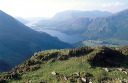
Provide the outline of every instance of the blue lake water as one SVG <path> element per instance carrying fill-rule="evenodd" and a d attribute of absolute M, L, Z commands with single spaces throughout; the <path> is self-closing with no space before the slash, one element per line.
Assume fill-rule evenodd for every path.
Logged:
<path fill-rule="evenodd" d="M 56 37 L 60 40 L 68 43 L 75 43 L 84 39 L 84 37 L 81 37 L 77 35 L 68 35 L 64 33 L 60 32 L 62 31 L 52 30 L 43 29 L 41 30 L 41 29 L 37 31 L 40 31 L 45 32 L 51 35 L 52 36 Z"/>

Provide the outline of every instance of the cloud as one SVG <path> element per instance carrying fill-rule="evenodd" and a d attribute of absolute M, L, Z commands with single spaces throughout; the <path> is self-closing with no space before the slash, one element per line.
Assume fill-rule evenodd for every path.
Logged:
<path fill-rule="evenodd" d="M 103 7 L 107 7 L 116 6 L 122 6 L 126 4 L 122 2 L 110 2 L 112 3 L 108 3 L 102 4 Z"/>

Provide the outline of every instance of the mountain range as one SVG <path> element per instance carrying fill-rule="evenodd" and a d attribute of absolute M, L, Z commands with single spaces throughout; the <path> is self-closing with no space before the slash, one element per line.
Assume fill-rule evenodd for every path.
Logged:
<path fill-rule="evenodd" d="M 54 15 L 51 19 L 46 20 L 42 20 L 35 24 L 37 27 L 43 27 L 41 28 L 46 27 L 48 27 L 61 30 L 65 30 L 66 28 L 70 29 L 72 27 L 68 25 L 70 24 L 79 18 L 83 17 L 90 18 L 94 18 L 107 16 L 112 14 L 112 13 L 105 11 L 104 12 L 96 10 L 94 11 L 81 11 L 73 10 L 69 10 L 67 11 L 63 11 L 56 14 L 55 13 L 55 17 Z"/>
<path fill-rule="evenodd" d="M 127 25 L 128 19 L 128 9 L 127 9 L 120 12 L 112 14 L 113 13 L 99 12 L 99 18 L 98 16 L 95 16 L 95 11 L 93 11 L 87 14 L 85 13 L 80 14 L 82 13 L 78 11 L 77 10 L 77 14 L 73 12 L 68 11 L 66 12 L 62 12 L 57 14 L 52 18 L 49 20 L 43 20 L 36 24 L 36 26 L 42 28 L 58 30 L 70 35 L 77 34 L 77 35 L 85 37 L 85 40 L 105 40 L 107 39 L 113 41 L 114 38 L 116 41 L 121 40 L 128 40 L 128 23 Z M 65 14 L 65 18 L 64 16 Z M 93 14 L 90 14 L 91 13 Z M 101 15 L 102 14 L 104 15 Z"/>
<path fill-rule="evenodd" d="M 70 48 L 72 46 L 68 44 L 63 42 L 58 39 L 47 34 L 42 32 L 38 32 L 26 26 L 20 22 L 9 15 L 2 11 L 0 11 L 0 72 L 3 71 L 7 71 L 11 69 L 13 67 L 21 63 L 30 57 L 35 52 L 43 50 L 54 49 Z"/>
<path fill-rule="evenodd" d="M 128 9 L 125 10 L 120 12 L 119 12 L 113 15 L 107 17 L 97 18 L 92 21 L 90 25 L 89 23 L 89 26 L 86 28 L 84 33 L 87 38 L 87 36 L 93 39 L 96 39 L 94 38 L 99 39 L 114 38 L 121 40 L 128 40 L 128 32 L 127 34 L 128 30 L 128 23 L 127 25 L 128 19 Z M 92 34 L 89 33 L 91 32 Z"/>

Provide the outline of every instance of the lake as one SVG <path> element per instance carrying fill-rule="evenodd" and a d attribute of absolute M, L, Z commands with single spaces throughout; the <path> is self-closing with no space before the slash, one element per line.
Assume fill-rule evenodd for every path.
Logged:
<path fill-rule="evenodd" d="M 83 40 L 85 38 L 77 35 L 68 35 L 60 31 L 54 30 L 44 29 L 40 29 L 37 31 L 45 32 L 51 35 L 52 36 L 56 37 L 60 40 L 64 42 L 71 43 L 75 43 Z"/>

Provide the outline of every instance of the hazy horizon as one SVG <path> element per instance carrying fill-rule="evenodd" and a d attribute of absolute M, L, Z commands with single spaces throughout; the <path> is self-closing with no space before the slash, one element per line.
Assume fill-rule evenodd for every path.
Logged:
<path fill-rule="evenodd" d="M 51 17 L 55 15 L 57 13 L 62 11 L 71 10 L 75 10 L 88 11 L 97 10 L 102 11 L 106 11 L 114 13 L 124 10 L 128 8 L 128 1 L 126 0 L 109 0 L 105 1 L 101 0 L 4 0 L 0 0 L 0 10 L 4 11 L 5 12 L 14 17 L 30 18 L 33 17 Z"/>

